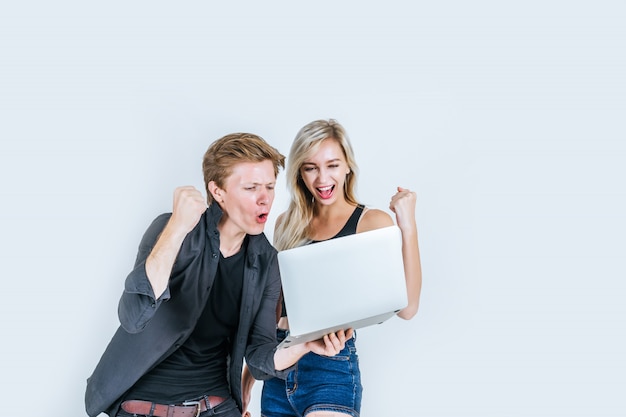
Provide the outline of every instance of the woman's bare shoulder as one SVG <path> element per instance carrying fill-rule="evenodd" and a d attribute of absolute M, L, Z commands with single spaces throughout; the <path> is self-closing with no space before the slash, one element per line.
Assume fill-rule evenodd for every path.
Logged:
<path fill-rule="evenodd" d="M 389 214 L 382 210 L 374 208 L 366 208 L 359 221 L 357 228 L 357 233 L 369 231 L 377 229 L 384 227 L 392 226 L 394 223 L 392 218 Z"/>

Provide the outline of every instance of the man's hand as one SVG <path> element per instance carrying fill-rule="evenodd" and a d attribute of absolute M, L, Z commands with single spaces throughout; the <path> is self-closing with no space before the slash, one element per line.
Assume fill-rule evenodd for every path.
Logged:
<path fill-rule="evenodd" d="M 186 236 L 198 223 L 207 206 L 202 194 L 192 186 L 183 186 L 175 189 L 172 215 L 158 239 L 154 247 L 146 260 L 145 269 L 156 299 L 166 290 L 171 272 L 179 250 Z"/>
<path fill-rule="evenodd" d="M 345 342 L 353 336 L 353 329 L 349 329 L 346 331 L 342 330 L 326 335 L 321 339 L 315 341 L 307 342 L 305 345 L 307 349 L 319 355 L 328 356 L 333 356 L 339 353 L 345 346 Z"/>
<path fill-rule="evenodd" d="M 170 220 L 171 226 L 184 235 L 188 234 L 197 224 L 202 214 L 206 211 L 207 205 L 206 201 L 202 193 L 192 186 L 182 186 L 175 189 L 172 216 Z"/>
<path fill-rule="evenodd" d="M 342 330 L 329 334 L 318 340 L 294 345 L 288 348 L 276 350 L 274 357 L 275 368 L 278 370 L 284 370 L 296 363 L 304 355 L 309 352 L 313 352 L 320 355 L 327 356 L 333 356 L 339 353 L 345 346 L 345 342 L 353 336 L 353 328 L 346 331 Z"/>

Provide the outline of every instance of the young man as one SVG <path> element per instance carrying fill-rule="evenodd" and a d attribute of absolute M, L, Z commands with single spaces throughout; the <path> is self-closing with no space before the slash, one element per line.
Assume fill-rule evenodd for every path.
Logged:
<path fill-rule="evenodd" d="M 275 249 L 269 244 L 263 232 L 274 197 L 274 188 L 279 168 L 284 167 L 284 156 L 256 135 L 239 133 L 225 136 L 212 144 L 204 155 L 203 168 L 207 199 L 194 187 L 180 187 L 175 190 L 173 210 L 156 218 L 145 233 L 140 245 L 134 268 L 127 277 L 118 310 L 121 325 L 113 337 L 88 382 L 85 398 L 87 414 L 93 417 L 104 411 L 111 416 L 130 416 L 141 415 L 170 417 L 207 416 L 215 414 L 227 417 L 242 416 L 241 377 L 244 357 L 253 375 L 259 379 L 283 376 L 300 357 L 309 351 L 332 356 L 341 350 L 350 334 L 339 332 L 294 349 L 276 350 L 275 313 L 280 290 L 280 279 Z"/>

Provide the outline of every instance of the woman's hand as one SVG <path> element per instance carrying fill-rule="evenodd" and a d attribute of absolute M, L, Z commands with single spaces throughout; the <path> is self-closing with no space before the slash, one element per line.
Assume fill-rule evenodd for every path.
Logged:
<path fill-rule="evenodd" d="M 416 193 L 401 187 L 397 187 L 397 193 L 391 197 L 389 208 L 396 216 L 396 221 L 399 227 L 403 232 L 408 231 L 413 231 L 416 227 L 415 217 L 416 199 Z"/>
<path fill-rule="evenodd" d="M 252 390 L 255 380 L 248 368 L 247 365 L 244 364 L 242 375 L 242 396 L 241 394 L 243 410 L 242 417 L 248 417 L 251 415 L 247 410 L 251 400 L 251 396 Z"/>

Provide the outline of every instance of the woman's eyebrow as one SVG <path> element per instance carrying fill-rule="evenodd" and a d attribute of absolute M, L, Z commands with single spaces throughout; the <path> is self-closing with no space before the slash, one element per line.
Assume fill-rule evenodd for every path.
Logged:
<path fill-rule="evenodd" d="M 324 163 L 330 163 L 340 161 L 342 160 L 339 158 L 335 158 L 333 159 L 329 159 L 331 160 L 324 161 Z M 316 163 L 312 162 L 303 162 L 302 165 L 317 165 Z"/>

